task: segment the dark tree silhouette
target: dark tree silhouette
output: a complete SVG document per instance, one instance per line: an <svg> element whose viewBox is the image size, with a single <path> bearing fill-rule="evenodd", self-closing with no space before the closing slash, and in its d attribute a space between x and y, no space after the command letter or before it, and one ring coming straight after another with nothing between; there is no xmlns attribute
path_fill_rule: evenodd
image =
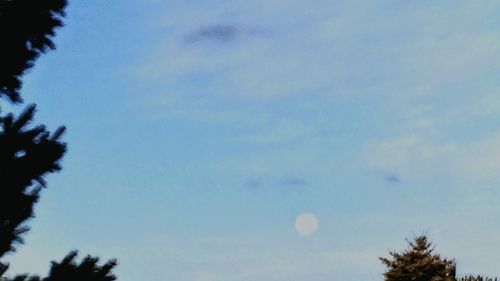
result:
<svg viewBox="0 0 500 281"><path fill-rule="evenodd" d="M23 242L21 235L30 229L24 224L28 219L33 217L33 207L38 200L41 189L45 186L44 175L60 170L59 162L65 151L65 144L58 141L65 128L61 127L52 135L41 125L27 128L33 117L36 108L32 105L26 108L17 119L11 114L0 116L0 259L7 253L15 250L14 244ZM55 33L55 29L61 26L67 0L0 0L0 67L0 97L6 97L9 101L17 103L22 101L19 91L21 87L21 76L32 66L39 55L49 49L55 49L54 44L51 40ZM5 270L5 266L0 265L0 273Z"/></svg>
<svg viewBox="0 0 500 281"><path fill-rule="evenodd" d="M43 125L31 125L35 111L35 105L29 105L17 118L12 114L0 115L0 259L8 253L14 252L17 245L23 242L22 235L30 229L25 223L34 216L34 206L38 201L42 190L46 185L45 176L61 169L60 162L66 151L66 144L59 139L66 128L60 127L53 133L48 132ZM64 10L67 4L67 0L0 0L0 99L4 98L13 103L23 102L19 92L22 85L21 78L41 54L56 47L52 41L56 29L63 25ZM75 261L77 251L69 253L60 263L53 262L48 276L42 279L36 276L21 275L11 278L3 277L9 266L0 262L0 281L66 281L71 280L80 281L112 281L117 278L110 272L117 263L115 259L99 266L97 257L86 256L80 264Z"/></svg>
<svg viewBox="0 0 500 281"><path fill-rule="evenodd" d="M456 280L458 281L498 281L498 278L492 278L480 276L481 275L476 276L468 275L470 276L462 277L459 279Z"/></svg>
<svg viewBox="0 0 500 281"><path fill-rule="evenodd" d="M470 276L462 277L459 279L456 280L459 281L498 281L498 278L494 277L496 278L485 277L480 275L475 276L469 275Z"/></svg>
<svg viewBox="0 0 500 281"><path fill-rule="evenodd" d="M110 260L102 266L98 265L99 258L90 256L86 256L79 264L75 259L77 256L77 251L72 251L60 262L52 262L51 268L48 276L44 278L41 278L37 276L30 276L26 274L17 276L11 279L5 278L1 281L69 281L67 280L76 281L113 281L117 278L112 274L112 270L117 264L116 260Z"/></svg>
<svg viewBox="0 0 500 281"><path fill-rule="evenodd" d="M46 185L43 175L60 170L59 162L66 150L66 145L58 140L64 131L64 127L59 128L55 133L51 134L42 126L28 127L36 108L30 105L17 119L10 114L0 119L0 180L2 189L0 194L0 257L11 251L15 250L14 243L23 241L21 235L30 229L23 223L33 216L33 207L38 200L41 189Z"/></svg>
<svg viewBox="0 0 500 281"><path fill-rule="evenodd" d="M414 240L414 242L408 242L410 247L402 253L390 252L392 259L384 258L379 258L388 268L384 275L386 281L456 281L456 266L454 260L442 259L439 254L434 254L434 249L425 235L421 235Z"/></svg>
<svg viewBox="0 0 500 281"><path fill-rule="evenodd" d="M96 257L86 256L79 265L75 260L78 252L74 251L68 254L60 263L52 262L52 266L48 277L44 278L43 281L64 281L68 280L79 281L86 281L90 280L95 281L112 281L117 279L111 272L118 262L115 260L110 260L101 266L97 265L100 259Z"/></svg>
<svg viewBox="0 0 500 281"><path fill-rule="evenodd" d="M7 96L11 102L20 102L22 101L19 91L22 84L21 77L27 70L33 66L35 60L48 49L54 49L55 46L51 39L55 33L55 29L62 26L62 19L67 2L66 0L0 0L0 61L1 65L0 70L0 96Z"/></svg>

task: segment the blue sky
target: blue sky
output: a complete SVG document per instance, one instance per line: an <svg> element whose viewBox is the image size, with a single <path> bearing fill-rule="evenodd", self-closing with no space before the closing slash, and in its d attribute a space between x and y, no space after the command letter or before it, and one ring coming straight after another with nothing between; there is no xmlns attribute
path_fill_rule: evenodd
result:
<svg viewBox="0 0 500 281"><path fill-rule="evenodd" d="M265 280L382 280L383 267L377 258L405 246L404 240L426 231L444 256L456 258L459 274L480 273L499 276L500 189L500 89L497 82L500 71L500 5L499 1L322 1L270 0L234 1L141 1L91 1L70 3L66 24L56 38L58 49L42 57L25 80L24 100L38 103L38 121L55 128L62 123L69 128L65 138L69 145L62 173L50 176L25 246L10 258L12 272L46 272L49 260L61 258L71 249L119 260L118 275L120 280L234 281ZM294 229L295 218L302 213L314 213L320 221L317 233L303 238Z"/></svg>

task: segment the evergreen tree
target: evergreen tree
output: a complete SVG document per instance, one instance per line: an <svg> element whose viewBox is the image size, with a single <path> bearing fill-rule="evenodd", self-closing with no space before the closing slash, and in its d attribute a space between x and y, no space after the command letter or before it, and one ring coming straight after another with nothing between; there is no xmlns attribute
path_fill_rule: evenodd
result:
<svg viewBox="0 0 500 281"><path fill-rule="evenodd" d="M29 230L25 223L28 219L33 217L33 208L39 198L40 192L45 185L44 175L60 170L59 162L66 149L66 145L58 140L65 128L58 128L55 133L51 134L41 125L29 128L29 124L33 118L36 106L30 105L17 119L11 114L0 116L0 259L7 253L15 250L15 244L23 241L21 235ZM30 68L41 53L54 48L54 44L51 40L56 28L62 26L61 18L64 14L65 0L0 0L0 36L1 40L0 49L0 97L6 97L11 102L17 103L22 101L19 91L21 86L21 76ZM0 273L7 268L0 266Z"/></svg>
<svg viewBox="0 0 500 281"><path fill-rule="evenodd" d="M60 263L52 262L52 266L48 277L44 278L43 281L64 281L68 280L77 281L111 281L116 280L116 278L111 271L117 263L116 260L110 260L102 266L98 265L99 258L95 257L87 256L78 264L75 260L78 252L74 251L68 254Z"/></svg>
<svg viewBox="0 0 500 281"><path fill-rule="evenodd" d="M1 65L0 70L0 96L7 96L11 102L22 102L19 91L22 84L21 77L28 69L32 67L36 59L43 53L49 49L54 49L55 45L51 40L55 33L55 29L62 26L62 19L67 2L66 0L0 0L0 43L0 61Z"/></svg>
<svg viewBox="0 0 500 281"><path fill-rule="evenodd" d="M7 253L15 250L15 243L23 241L21 235L30 229L23 223L33 216L33 208L39 197L41 189L47 184L42 176L60 170L59 162L66 150L66 145L58 140L64 131L64 127L59 128L55 133L51 134L41 125L28 128L29 124L32 120L35 110L35 106L29 106L17 119L10 114L0 119L0 180L1 184L0 197L0 258Z"/></svg>
<svg viewBox="0 0 500 281"><path fill-rule="evenodd" d="M78 256L76 251L72 251L60 262L52 262L51 268L48 276L44 278L40 278L39 276L19 275L11 279L7 278L2 278L1 281L69 281L67 280L76 281L114 281L116 278L111 271L117 263L116 260L110 260L102 266L98 265L99 258L95 257L87 256L79 263L74 259Z"/></svg>
<svg viewBox="0 0 500 281"><path fill-rule="evenodd" d="M34 216L34 206L38 201L42 190L46 185L45 176L61 169L60 162L66 150L66 144L60 140L65 128L60 126L54 133L49 133L43 125L31 125L35 111L35 105L30 105L17 118L12 114L0 115L0 259L7 254L15 251L16 245L23 242L22 235L30 229L25 223ZM56 28L61 27L67 0L0 0L0 99L4 98L13 103L22 103L20 92L22 75L33 66L36 59L44 52L56 48L52 41ZM42 279L36 276L20 275L13 278L3 277L9 266L0 262L0 281L9 281L112 281L117 279L111 272L116 264L116 260L109 261L103 265L98 265L99 258L87 256L79 264L75 260L77 253L71 252L59 263L53 262L48 276Z"/></svg>
<svg viewBox="0 0 500 281"><path fill-rule="evenodd" d="M492 278L480 276L481 275L476 276L468 275L470 276L462 277L457 281L496 281L499 279L497 278Z"/></svg>
<svg viewBox="0 0 500 281"><path fill-rule="evenodd" d="M456 281L456 266L454 260L442 259L439 254L435 254L431 243L427 239L426 235L421 235L412 242L408 241L409 245L408 249L401 253L394 252L390 252L391 258L380 258L383 264L387 265L388 270L384 273L385 281Z"/></svg>

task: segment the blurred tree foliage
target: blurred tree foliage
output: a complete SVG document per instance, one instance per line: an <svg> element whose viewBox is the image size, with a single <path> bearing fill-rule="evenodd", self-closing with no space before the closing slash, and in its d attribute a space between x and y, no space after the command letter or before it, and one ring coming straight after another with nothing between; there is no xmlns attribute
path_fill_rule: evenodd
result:
<svg viewBox="0 0 500 281"><path fill-rule="evenodd" d="M485 277L478 275L479 276L475 276L469 275L471 276L462 277L457 281L498 281L497 278L491 278Z"/></svg>

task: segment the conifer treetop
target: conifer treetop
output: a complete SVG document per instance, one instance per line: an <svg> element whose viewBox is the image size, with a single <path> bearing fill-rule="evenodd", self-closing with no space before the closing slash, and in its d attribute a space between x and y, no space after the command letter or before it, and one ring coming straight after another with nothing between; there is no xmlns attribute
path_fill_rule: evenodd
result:
<svg viewBox="0 0 500 281"><path fill-rule="evenodd" d="M456 265L454 260L442 258L439 254L434 253L434 248L425 235L420 235L413 241L408 241L409 247L404 251L400 253L390 251L391 258L380 258L383 264L387 266L387 270L384 274L385 281L454 281L456 277Z"/></svg>

